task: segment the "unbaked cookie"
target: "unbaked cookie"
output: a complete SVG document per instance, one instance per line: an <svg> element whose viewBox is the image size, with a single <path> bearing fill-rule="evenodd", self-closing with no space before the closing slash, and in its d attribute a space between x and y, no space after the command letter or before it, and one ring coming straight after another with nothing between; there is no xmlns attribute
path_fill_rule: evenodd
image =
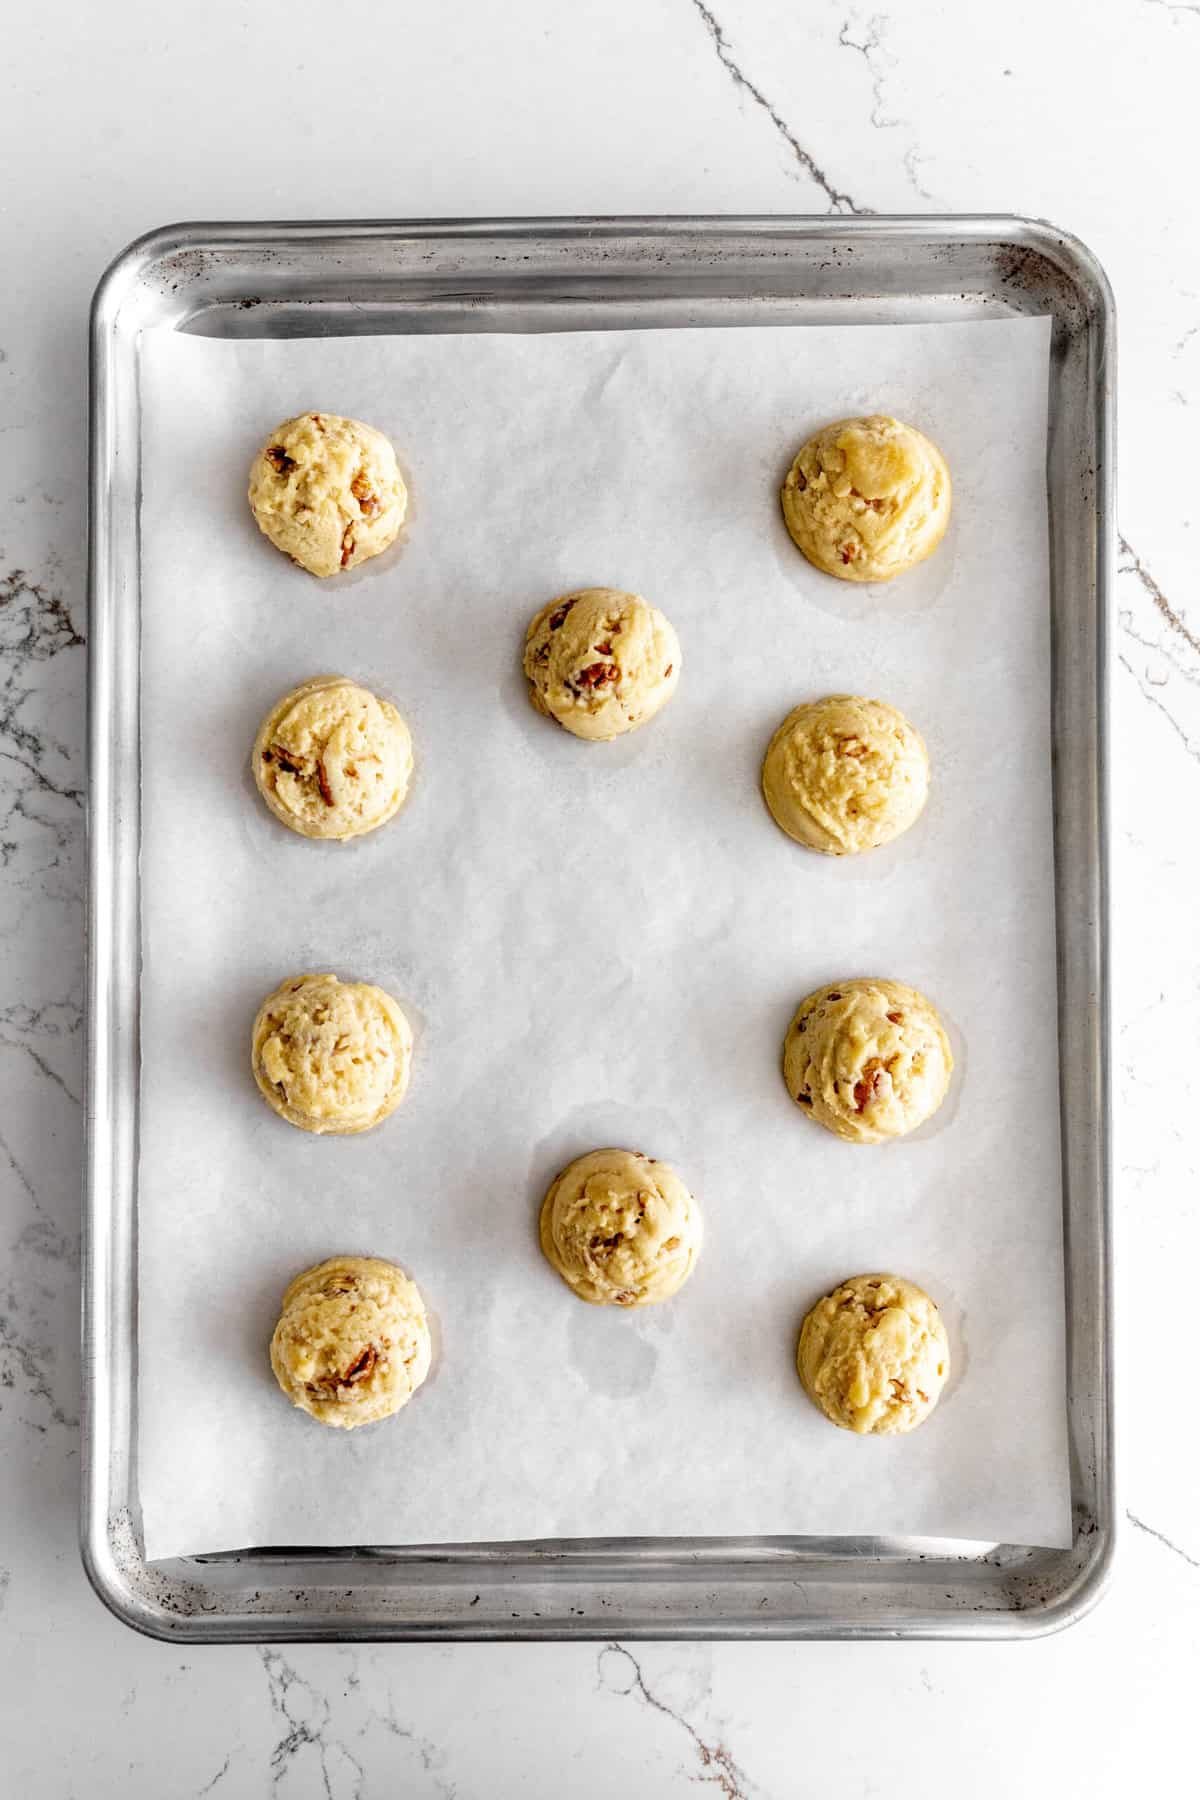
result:
<svg viewBox="0 0 1200 1800"><path fill-rule="evenodd" d="M551 1183L540 1211L540 1240L545 1257L579 1297L591 1303L633 1307L661 1302L677 1292L690 1275L703 1241L702 1219L696 1202L671 1166L626 1149L597 1149L571 1162Z"/></svg>
<svg viewBox="0 0 1200 1800"><path fill-rule="evenodd" d="M255 782L268 807L283 824L304 837L346 841L374 830L398 812L406 796L413 763L411 737L397 708L344 677L328 676L308 681L284 696L264 719L253 748L252 766Z"/></svg>
<svg viewBox="0 0 1200 1800"><path fill-rule="evenodd" d="M430 1332L420 1292L398 1267L380 1259L340 1255L303 1272L287 1288L270 1347L271 1366L281 1389L292 1403L326 1425L347 1429L388 1417L406 1405L428 1374L431 1360Z"/></svg>
<svg viewBox="0 0 1200 1800"><path fill-rule="evenodd" d="M250 470L248 498L258 526L276 547L317 577L329 577L382 553L396 539L406 514L407 494L390 441L379 431L356 420L325 413L309 413L281 423L256 456Z"/></svg>
<svg viewBox="0 0 1200 1800"><path fill-rule="evenodd" d="M794 840L814 850L836 856L854 854L884 845L912 826L926 803L929 778L928 754L920 734L898 710L882 701L836 694L795 708L776 730L763 760L762 785L765 800L778 826Z"/></svg>
<svg viewBox="0 0 1200 1800"><path fill-rule="evenodd" d="M910 1133L936 1112L948 1089L954 1063L948 1039L934 1005L917 990L892 980L854 977L822 988L802 1000L784 1040L783 1071L788 1091L803 1111L840 1137L855 1143L875 1143Z"/></svg>
<svg viewBox="0 0 1200 1800"><path fill-rule="evenodd" d="M911 1431L932 1413L948 1377L950 1365L949 1341L936 1304L918 1286L891 1274L852 1277L816 1304L804 1320L798 1341L797 1366L806 1393L833 1424L856 1433L887 1435Z"/></svg>
<svg viewBox="0 0 1200 1800"><path fill-rule="evenodd" d="M937 447L914 428L884 415L840 420L824 428L801 447L784 482L781 497L787 530L808 560L824 572L850 582L887 581L928 557L942 539L951 513L951 481L946 463Z"/></svg>
<svg viewBox="0 0 1200 1800"><path fill-rule="evenodd" d="M400 1103L408 1086L413 1037L404 1013L394 999L378 987L363 983L343 983L333 974L313 972L288 979L264 1001L255 1020L252 1037L252 1068L257 1085L270 1106L289 1123L315 1134L349 1134L365 1131L385 1119Z"/></svg>
<svg viewBox="0 0 1200 1800"><path fill-rule="evenodd" d="M633 730L653 717L671 698L679 678L682 657L676 633L664 615L640 596L611 588L589 588L557 598L536 614L527 631L523 665L533 706L576 736L601 742Z"/></svg>

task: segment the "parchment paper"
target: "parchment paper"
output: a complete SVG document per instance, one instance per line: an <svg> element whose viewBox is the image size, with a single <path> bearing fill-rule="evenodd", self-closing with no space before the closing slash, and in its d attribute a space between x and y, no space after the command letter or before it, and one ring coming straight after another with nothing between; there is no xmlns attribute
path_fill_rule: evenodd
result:
<svg viewBox="0 0 1200 1800"><path fill-rule="evenodd" d="M145 344L143 716L144 930L140 1223L140 1483L149 1556L269 1543L436 1542L604 1534L914 1533L1056 1545L1069 1543L1049 771L1048 591L1044 483L1047 321L225 343L163 333ZM953 469L956 511L947 541L929 564L888 587L859 590L811 571L783 532L776 490L799 441L831 416L891 411L932 434ZM959 1064L951 1100L919 1137L883 1147L847 1147L798 1114L779 1077L780 1042L797 998L821 982L856 973L892 975L928 991L949 1019ZM295 1271L341 1250L392 1257L417 1279L436 1319L435 1373L402 1416L353 1434L327 1432L283 1402L265 1356L283 1287ZM803 852L770 823L756 786L764 744L792 704L831 690L880 695L901 707L927 736L934 792L921 823L894 847L843 863ZM314 1140L273 1117L250 1080L248 1036L257 1003L286 974L324 969L381 983L399 998L418 1031L412 1089L397 1115L366 1137ZM394 698L411 725L418 760L411 800L396 822L356 846L311 845L278 826L255 795L246 764L260 715L294 683L341 671ZM704 1207L708 1245L689 1286L671 1303L634 1314L581 1305L540 1259L534 1221L547 1180L571 1155L613 1142L673 1161ZM244 499L250 456L278 420L312 407L363 417L390 434L412 489L406 541L353 575L322 585L290 565L257 534ZM952 1338L955 1377L932 1421L907 1439L863 1441L829 1427L802 1395L794 1370L795 1332L812 1301L846 1275L880 1268L910 1275L941 1303ZM612 746L582 745L531 711L518 668L526 619L550 596L585 583L634 588L664 607L683 640L684 674L674 702L650 727Z"/></svg>

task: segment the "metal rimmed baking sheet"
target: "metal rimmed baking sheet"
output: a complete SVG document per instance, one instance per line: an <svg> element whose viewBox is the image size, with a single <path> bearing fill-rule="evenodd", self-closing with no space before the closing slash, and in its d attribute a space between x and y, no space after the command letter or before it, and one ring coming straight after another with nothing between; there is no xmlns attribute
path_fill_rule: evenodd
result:
<svg viewBox="0 0 1200 1800"><path fill-rule="evenodd" d="M836 1633L1021 1629L1022 1622L1048 1623L1107 1543L1109 1464L1093 1447L1106 1442L1107 1226L1102 968L1102 607L1107 555L1108 312L1102 281L1077 249L1044 228L994 221L874 221L835 236L825 221L717 221L502 227L197 228L130 254L98 296L93 535L93 751L93 1090L88 1281L90 1349L100 1355L89 1407L90 1452L85 1547L100 1586L148 1628L216 1636L413 1635L596 1631ZM990 311L1049 311L1055 319L1048 482L1051 503L1060 1019L1076 1541L1073 1553L1003 1552L870 1540L670 1541L358 1551L305 1560L305 1580L292 1580L279 1553L141 1569L132 1452L136 1088L136 945L114 897L137 904L128 833L136 830L136 747L127 728L136 711L137 563L126 525L137 516L137 341L124 339L140 306L139 327L262 335L426 329L560 329L580 326L978 317ZM459 1620L442 1576L504 1570ZM348 1614L326 1606L332 1584L358 1597ZM1091 1467L1091 1510L1081 1515L1081 1471ZM264 1610L242 1604L250 1572ZM1089 1345L1089 1384L1079 1385L1081 1348ZM923 1570L955 1570L939 1591ZM197 1584L213 1592L202 1608L191 1600ZM155 1596L181 1596L159 1616ZM763 1589L746 1613L747 1584Z"/></svg>

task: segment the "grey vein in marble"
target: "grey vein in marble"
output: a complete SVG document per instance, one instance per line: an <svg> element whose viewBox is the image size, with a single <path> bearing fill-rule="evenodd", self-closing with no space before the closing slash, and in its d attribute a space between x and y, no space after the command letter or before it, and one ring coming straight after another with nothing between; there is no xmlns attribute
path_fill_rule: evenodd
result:
<svg viewBox="0 0 1200 1800"><path fill-rule="evenodd" d="M1200 640L1191 631L1181 616L1177 613L1160 586L1126 538L1118 533L1118 550L1124 561L1120 566L1123 572L1133 573L1143 589L1150 597L1160 615L1172 630L1179 635L1200 658Z"/></svg>
<svg viewBox="0 0 1200 1800"><path fill-rule="evenodd" d="M65 1228L47 1214L31 1174L8 1140L4 1130L0 1128L0 1163L6 1163L32 1206L35 1216L23 1225L15 1241L15 1251L28 1250L44 1261L60 1262L69 1270L77 1270L80 1262L80 1233L75 1219ZM0 1037L0 1046L28 1055L38 1069L52 1081L77 1107L80 1103L57 1075L29 1045Z"/></svg>
<svg viewBox="0 0 1200 1800"><path fill-rule="evenodd" d="M0 711L1 726L32 754L40 752L41 736L19 726L12 717L8 699L14 692L25 693L17 678L27 672L28 663L46 662L64 650L84 647L86 640L73 623L65 601L29 576L25 570L16 567L0 579L0 617L3 621L2 640L6 658L11 659L5 687L5 703Z"/></svg>
<svg viewBox="0 0 1200 1800"><path fill-rule="evenodd" d="M75 1382L71 1360L60 1355L64 1318L71 1318L56 1267L73 1273L80 1265L76 1186L46 1181L33 1151L38 1143L63 1145L60 1157L72 1168L69 1146L79 1130L81 1102L73 1072L78 1065L81 1017L82 784L78 776L78 748L55 736L50 720L78 721L84 639L63 596L19 566L0 577L0 742L0 939L23 943L28 930L35 954L12 965L12 984L0 1009L0 1048L25 1064L9 1091L23 1095L1 1122L0 1162L12 1223L6 1284L0 1309L0 1395L6 1406L19 1397L27 1427L44 1434L50 1424L73 1430L77 1424L74 1392L69 1403L55 1389Z"/></svg>
<svg viewBox="0 0 1200 1800"><path fill-rule="evenodd" d="M201 1800L215 1789L228 1773L232 1762L232 1752L227 1754L220 1768L212 1778L202 1787L196 1791L194 1800Z"/></svg>
<svg viewBox="0 0 1200 1800"><path fill-rule="evenodd" d="M862 56L869 72L872 86L872 105L868 121L875 130L912 129L911 122L898 116L887 116L884 89L889 72L896 64L884 47L884 38L889 21L886 15L874 14L863 29L864 35L861 41L850 32L857 28L855 15L844 21L839 29L838 44ZM920 158L915 140L903 150L902 161L910 183L917 194L932 205L937 205L936 197L923 185L917 172Z"/></svg>
<svg viewBox="0 0 1200 1800"><path fill-rule="evenodd" d="M715 1786L725 1800L747 1800L751 1792L757 1791L723 1744L712 1744L705 1740L687 1718L669 1706L648 1687L639 1663L627 1646L613 1641L601 1650L597 1663L598 1685L621 1696L636 1692L643 1703L679 1726L691 1740L699 1760L699 1772L689 1778L696 1783ZM620 1659L621 1666L616 1674L616 1684L605 1674L605 1663L608 1658ZM625 1673L629 1676L624 1685L620 1684Z"/></svg>
<svg viewBox="0 0 1200 1800"><path fill-rule="evenodd" d="M0 1130L0 1154L8 1164L26 1194L36 1209L40 1210L40 1204L31 1179Z"/></svg>
<svg viewBox="0 0 1200 1800"><path fill-rule="evenodd" d="M77 1313L62 1291L79 1268L79 1221L77 1217L77 1164L68 1156L66 1189L60 1180L48 1184L31 1157L38 1142L52 1143L76 1137L79 1103L58 1074L30 1044L0 1036L0 1049L17 1053L37 1071L27 1096L17 1087L23 1098L6 1111L0 1132L0 1173L13 1233L5 1260L5 1284L0 1299L0 1407L7 1411L12 1400L19 1400L23 1424L44 1436L48 1424L77 1429L76 1379L72 1357L61 1355L63 1325ZM68 1383L72 1389L72 1405L60 1398L55 1388ZM54 1201L67 1207L62 1220L49 1210ZM31 1104L39 1108L36 1121L28 1117ZM68 1110L58 1094L73 1102Z"/></svg>
<svg viewBox="0 0 1200 1800"><path fill-rule="evenodd" d="M1165 718L1191 758L1200 761L1200 742L1194 741L1170 708L1154 690L1156 685L1147 675L1139 675L1129 658L1122 654L1118 658L1122 667L1132 676L1144 698Z"/></svg>
<svg viewBox="0 0 1200 1800"><path fill-rule="evenodd" d="M703 0L690 0L704 25L719 59L737 88L745 92L766 115L789 148L800 167L823 192L829 201L828 212L854 215L869 213L872 209L860 205L846 192L836 187L812 155L800 142L776 108L763 92L744 72L733 55L728 38L720 22Z"/></svg>
<svg viewBox="0 0 1200 1800"><path fill-rule="evenodd" d="M54 1221L42 1216L24 1225L15 1242L15 1252L29 1252L45 1263L60 1263L68 1272L77 1273L81 1263L81 1242L78 1230L64 1229Z"/></svg>
<svg viewBox="0 0 1200 1800"><path fill-rule="evenodd" d="M1126 1516L1134 1527L1156 1540L1194 1569L1200 1569L1200 1560L1191 1555L1163 1533L1150 1525L1127 1509Z"/></svg>
<svg viewBox="0 0 1200 1800"><path fill-rule="evenodd" d="M1118 615L1118 623L1121 634L1129 643L1149 653L1167 667L1152 676L1147 667L1147 681L1152 687L1161 688L1167 686L1173 673L1178 675L1183 682L1194 687L1200 687L1200 662L1188 659L1185 648L1169 637L1164 640L1161 635L1149 634L1139 625L1131 608L1122 608Z"/></svg>
<svg viewBox="0 0 1200 1800"><path fill-rule="evenodd" d="M81 652L85 641L62 597L17 566L0 578L0 763L0 861L12 890L37 894L38 900L82 903L81 819L84 791L76 776L75 753L41 724L31 725L28 714L35 709L45 718L44 669L69 653ZM78 716L73 705L68 716Z"/></svg>
<svg viewBox="0 0 1200 1800"><path fill-rule="evenodd" d="M1118 615L1118 626L1130 649L1119 654L1119 662L1135 682L1141 695L1166 720L1191 759L1200 761L1200 640L1168 597L1158 580L1127 538L1118 534L1118 580L1130 598Z"/></svg>
<svg viewBox="0 0 1200 1800"><path fill-rule="evenodd" d="M312 1760L303 1753L315 1750L319 1777L325 1800L363 1800L366 1778L364 1768L339 1739L330 1735L330 1709L328 1700L301 1677L276 1649L264 1647L258 1653L267 1677L270 1705L283 1730L271 1753L270 1764L273 1793L294 1773L299 1775L306 1762L311 1766ZM307 1781L302 1791L306 1794L316 1791Z"/></svg>
<svg viewBox="0 0 1200 1800"><path fill-rule="evenodd" d="M433 1742L399 1721L395 1713L393 1700L389 1688L387 1711L375 1715L390 1735L412 1745L420 1760L423 1772L431 1778L435 1792L445 1800L456 1800L458 1792L457 1784L440 1773L440 1763L444 1754Z"/></svg>
<svg viewBox="0 0 1200 1800"><path fill-rule="evenodd" d="M64 999L46 1002L37 1008L17 1001L0 1008L0 1025L20 1032L70 1040L82 1029L83 1009L79 1001Z"/></svg>
<svg viewBox="0 0 1200 1800"><path fill-rule="evenodd" d="M21 1373L33 1398L44 1401L52 1422L73 1431L79 1428L78 1414L68 1413L56 1400L43 1364L46 1359L54 1357L52 1345L30 1343L24 1334L15 1328L10 1310L15 1302L11 1289L6 1297L7 1309L0 1312L0 1390L14 1390L16 1385L16 1371ZM34 1420L29 1420L32 1429L44 1432L45 1426Z"/></svg>
<svg viewBox="0 0 1200 1800"><path fill-rule="evenodd" d="M66 1083L58 1074L32 1046L18 1039L11 1039L0 1035L0 1047L13 1049L23 1053L30 1058L45 1077L55 1083L72 1103L77 1107L82 1105L81 1097L74 1093Z"/></svg>

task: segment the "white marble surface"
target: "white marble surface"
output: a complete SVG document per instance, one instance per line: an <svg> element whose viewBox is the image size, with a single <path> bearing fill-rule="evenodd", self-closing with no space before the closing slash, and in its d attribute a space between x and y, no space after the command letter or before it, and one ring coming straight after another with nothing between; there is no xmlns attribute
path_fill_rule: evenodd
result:
<svg viewBox="0 0 1200 1800"><path fill-rule="evenodd" d="M264 7L212 0L185 25L155 0L47 0L6 17L0 143L3 284L0 288L0 1324L0 1752L5 1790L26 1800L71 1796L458 1796L680 1796L706 1786L725 1797L883 1794L906 1768L931 1792L1113 1795L1183 1774L1190 1751L1200 1620L1200 1470L1188 1402L1197 1335L1185 1267L1197 1252L1195 1103L1200 964L1194 893L1200 870L1200 642L1190 452L1200 406L1200 250L1193 187L1200 6L1164 0L1016 0L997 8L916 1L889 13L823 0L572 0ZM1109 269L1121 308L1121 570L1115 724L1120 1262L1125 1533L1115 1586L1092 1617L1061 1637L1023 1645L574 1646L183 1651L140 1640L106 1616L87 1588L76 1553L78 1208L80 1151L86 301L103 263L133 235L171 218L569 212L1000 209L1048 216L1088 240Z"/></svg>

